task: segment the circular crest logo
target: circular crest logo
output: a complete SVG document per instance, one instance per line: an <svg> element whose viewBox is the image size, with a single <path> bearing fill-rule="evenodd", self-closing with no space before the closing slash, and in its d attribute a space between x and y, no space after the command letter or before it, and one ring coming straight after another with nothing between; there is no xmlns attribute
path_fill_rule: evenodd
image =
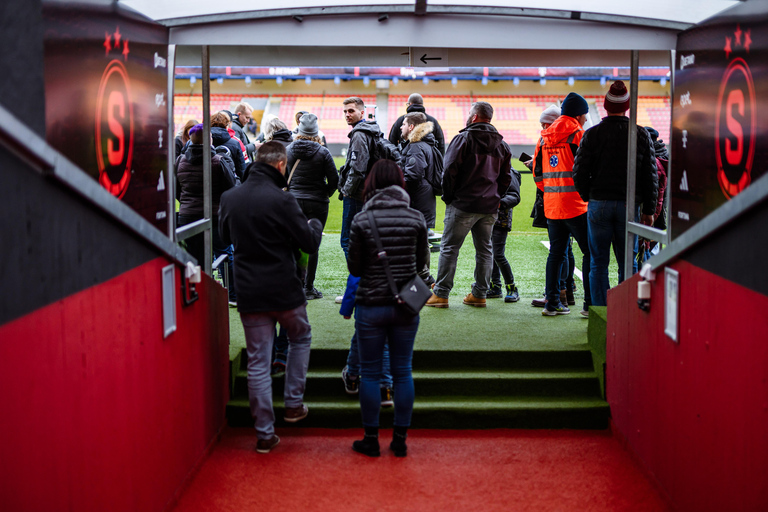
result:
<svg viewBox="0 0 768 512"><path fill-rule="evenodd" d="M102 76L97 97L95 117L95 136L96 152L100 184L115 196L121 199L127 190L131 175L131 166L133 153L134 133L133 105L128 74L123 64L117 60L112 60L107 66Z"/></svg>
<svg viewBox="0 0 768 512"><path fill-rule="evenodd" d="M756 101L754 83L749 67L744 59L736 58L730 64L723 75L719 92L716 111L715 134L716 158L718 171L717 176L720 187L725 196L729 199L741 192L750 184L755 148L756 122Z"/></svg>
<svg viewBox="0 0 768 512"><path fill-rule="evenodd" d="M549 160L549 166L553 168L558 166L559 162L558 156L556 155L552 155Z"/></svg>

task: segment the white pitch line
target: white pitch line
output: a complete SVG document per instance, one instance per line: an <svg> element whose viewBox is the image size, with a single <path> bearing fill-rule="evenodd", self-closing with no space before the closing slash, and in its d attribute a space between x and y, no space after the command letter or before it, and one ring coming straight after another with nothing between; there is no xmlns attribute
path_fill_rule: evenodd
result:
<svg viewBox="0 0 768 512"><path fill-rule="evenodd" d="M583 281L583 278L582 273L576 266L574 269L574 276ZM549 251L550 245L549 241L541 241L541 242Z"/></svg>

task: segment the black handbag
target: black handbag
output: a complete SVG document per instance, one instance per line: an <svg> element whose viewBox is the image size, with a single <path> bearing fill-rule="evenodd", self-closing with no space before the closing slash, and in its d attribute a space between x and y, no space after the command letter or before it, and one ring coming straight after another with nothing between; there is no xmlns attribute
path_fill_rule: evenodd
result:
<svg viewBox="0 0 768 512"><path fill-rule="evenodd" d="M391 290L400 308L405 312L412 315L417 315L423 307L432 294L431 290L421 278L416 274L410 279L398 290L389 265L386 252L382 246L374 216L372 212L368 210L367 214L371 228L376 244L378 253L378 257L381 261L388 279Z"/></svg>

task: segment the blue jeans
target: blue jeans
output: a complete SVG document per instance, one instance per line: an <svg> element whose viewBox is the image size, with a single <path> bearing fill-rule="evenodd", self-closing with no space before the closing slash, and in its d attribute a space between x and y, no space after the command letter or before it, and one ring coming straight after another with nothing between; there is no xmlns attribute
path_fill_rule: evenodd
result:
<svg viewBox="0 0 768 512"><path fill-rule="evenodd" d="M574 277L575 261L572 249L572 241L569 236L569 239L565 257L560 273L560 290L570 289L572 290L574 286Z"/></svg>
<svg viewBox="0 0 768 512"><path fill-rule="evenodd" d="M569 219L548 219L548 230L550 242L550 249L546 266L546 291L548 305L557 305L560 301L560 280L561 268L564 262L569 241L571 235L575 238L583 254L582 269L584 269L583 278L585 299L584 304L585 309L592 305L589 281L589 273L585 270L590 268L590 254L588 242L587 214L585 213L577 217Z"/></svg>
<svg viewBox="0 0 768 512"><path fill-rule="evenodd" d="M412 361L414 342L419 323L419 316L406 314L398 306L367 306L357 304L355 312L356 326L362 370L359 390L363 427L378 427L381 399L379 382L382 371L384 345L389 343L394 389L394 426L410 427L414 398L414 387L412 375Z"/></svg>
<svg viewBox="0 0 768 512"><path fill-rule="evenodd" d="M350 375L361 375L361 371L359 351L358 338L357 332L354 333L350 343L350 349L347 360L347 370ZM380 386L392 388L393 382L390 367L390 357L388 345L385 343L383 352L382 371L380 378Z"/></svg>
<svg viewBox="0 0 768 512"><path fill-rule="evenodd" d="M590 200L588 204L588 223L589 247L591 258L591 264L589 271L590 288L594 306L607 306L607 292L610 287L608 273L612 242L616 259L619 265L619 282L623 282L623 271L625 250L626 206L625 201L612 200L610 201Z"/></svg>
<svg viewBox="0 0 768 512"><path fill-rule="evenodd" d="M351 222L356 214L362 211L363 203L351 197L344 196L343 201L342 223L341 228L340 243L346 259L348 255L349 239Z"/></svg>
<svg viewBox="0 0 768 512"><path fill-rule="evenodd" d="M286 369L284 396L286 408L302 406L310 354L311 330L306 311L306 305L291 310L253 313L241 313L241 320L244 328L248 360L247 364L249 397L251 414L255 419L255 427L258 439L270 439L274 433L274 423L275 419L272 398L272 380L270 375L271 357L276 323L278 322L286 328L288 334L289 346Z"/></svg>
<svg viewBox="0 0 768 512"><path fill-rule="evenodd" d="M474 274L475 282L471 290L473 295L478 298L485 298L488 290L493 264L493 253L491 239L493 227L497 217L497 213L491 214L468 213L448 204L445 212L444 231L441 243L437 279L433 292L439 297L447 299L453 286L459 252L467 235L471 232L475 250L475 258L476 262Z"/></svg>
<svg viewBox="0 0 768 512"><path fill-rule="evenodd" d="M514 277L509 263L505 255L505 251L508 232L505 228L494 226L492 232L493 268L492 266L491 284L497 287L501 288L501 278L504 278L504 284L509 285L514 284Z"/></svg>

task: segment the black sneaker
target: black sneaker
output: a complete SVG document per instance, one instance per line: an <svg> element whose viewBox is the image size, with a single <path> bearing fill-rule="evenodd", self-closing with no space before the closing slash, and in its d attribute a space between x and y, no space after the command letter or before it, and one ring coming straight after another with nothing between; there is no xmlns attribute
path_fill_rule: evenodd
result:
<svg viewBox="0 0 768 512"><path fill-rule="evenodd" d="M392 387L386 386L381 388L381 407L391 407L394 405Z"/></svg>
<svg viewBox="0 0 768 512"><path fill-rule="evenodd" d="M548 302L544 308L543 307L542 314L543 316L547 316L566 315L570 313L570 309L561 303L559 301L553 308Z"/></svg>
<svg viewBox="0 0 768 512"><path fill-rule="evenodd" d="M354 395L359 393L359 376L355 375L348 374L348 367L345 366L342 372L342 377L344 384L345 390L347 394Z"/></svg>
<svg viewBox="0 0 768 512"><path fill-rule="evenodd" d="M275 361L272 365L270 375L276 378L283 377L285 374L286 367L285 363L279 361Z"/></svg>
<svg viewBox="0 0 768 512"><path fill-rule="evenodd" d="M318 290L314 287L313 288L304 290L306 299L309 300L319 299L323 298L323 294Z"/></svg>
<svg viewBox="0 0 768 512"><path fill-rule="evenodd" d="M489 289L486 295L486 299L495 298L500 298L503 296L503 292L501 287L494 284L492 284Z"/></svg>
<svg viewBox="0 0 768 512"><path fill-rule="evenodd" d="M272 449L278 445L280 441L280 439L277 435L273 435L270 439L259 439L257 442L256 452L260 453L265 454L269 453Z"/></svg>
<svg viewBox="0 0 768 512"><path fill-rule="evenodd" d="M505 303L510 303L519 301L519 294L516 285L512 284L506 286L506 295L504 299Z"/></svg>

